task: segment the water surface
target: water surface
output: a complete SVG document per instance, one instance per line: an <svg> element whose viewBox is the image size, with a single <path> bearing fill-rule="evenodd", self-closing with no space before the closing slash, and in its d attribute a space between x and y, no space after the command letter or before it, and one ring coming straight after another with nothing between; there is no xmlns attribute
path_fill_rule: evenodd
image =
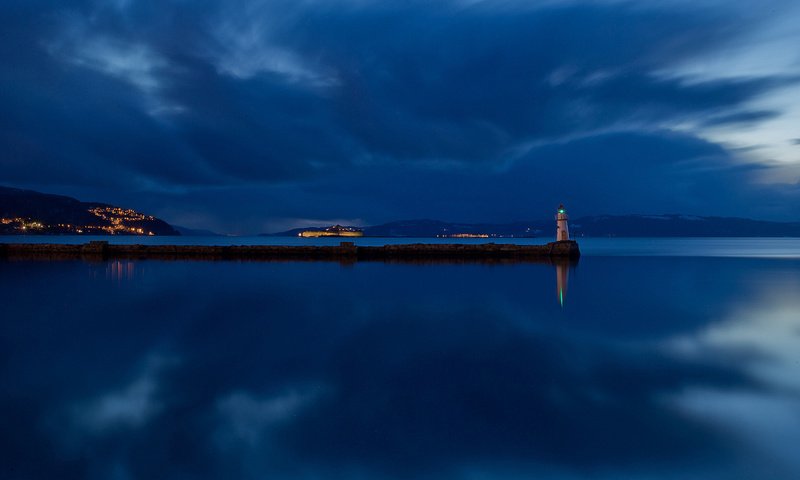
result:
<svg viewBox="0 0 800 480"><path fill-rule="evenodd" d="M467 479L701 479L800 479L800 270L792 242L755 245L748 240L674 239L662 243L645 239L627 244L643 249L635 256L618 256L625 250L597 242L576 266L562 267L543 264L437 264L301 262L67 261L0 261L0 408L0 478L116 479L264 479L422 478ZM670 253L682 241L693 254L676 256ZM705 241L718 245L700 254Z"/></svg>

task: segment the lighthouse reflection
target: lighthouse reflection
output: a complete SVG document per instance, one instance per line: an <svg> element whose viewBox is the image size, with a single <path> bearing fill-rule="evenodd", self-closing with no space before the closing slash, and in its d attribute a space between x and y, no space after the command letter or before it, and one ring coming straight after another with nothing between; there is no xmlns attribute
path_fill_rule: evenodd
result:
<svg viewBox="0 0 800 480"><path fill-rule="evenodd" d="M557 298L559 303L562 308L564 307L567 292L569 273L570 268L577 266L578 260L576 259L569 260L564 260L556 261L554 264L556 271L556 284Z"/></svg>
<svg viewBox="0 0 800 480"><path fill-rule="evenodd" d="M568 266L565 263L561 264L556 264L556 278L558 294L558 299L562 309L564 305L564 300L567 288L568 278Z"/></svg>

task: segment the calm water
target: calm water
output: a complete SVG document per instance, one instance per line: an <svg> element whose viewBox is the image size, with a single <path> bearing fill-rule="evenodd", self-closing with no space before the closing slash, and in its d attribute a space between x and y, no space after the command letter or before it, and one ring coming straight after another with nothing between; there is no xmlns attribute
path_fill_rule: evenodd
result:
<svg viewBox="0 0 800 480"><path fill-rule="evenodd" d="M800 247L797 240L628 239L580 242L585 254L577 266L563 267L535 264L340 264L332 262L0 261L0 479L564 479L798 479L800 475Z"/></svg>

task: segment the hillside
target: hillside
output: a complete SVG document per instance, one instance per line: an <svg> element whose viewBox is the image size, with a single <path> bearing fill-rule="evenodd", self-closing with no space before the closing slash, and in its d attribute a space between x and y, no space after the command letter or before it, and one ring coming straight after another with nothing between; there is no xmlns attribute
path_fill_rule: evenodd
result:
<svg viewBox="0 0 800 480"><path fill-rule="evenodd" d="M0 187L0 235L23 234L132 235L181 235L178 231L162 220L133 210L102 203L84 202L70 197L4 187Z"/></svg>

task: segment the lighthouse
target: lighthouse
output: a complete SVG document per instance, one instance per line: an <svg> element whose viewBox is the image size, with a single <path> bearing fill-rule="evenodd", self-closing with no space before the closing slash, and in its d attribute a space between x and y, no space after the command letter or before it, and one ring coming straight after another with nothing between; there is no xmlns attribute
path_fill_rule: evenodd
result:
<svg viewBox="0 0 800 480"><path fill-rule="evenodd" d="M556 241L569 241L568 216L564 208L563 204L559 205L556 217L557 222L557 226Z"/></svg>

